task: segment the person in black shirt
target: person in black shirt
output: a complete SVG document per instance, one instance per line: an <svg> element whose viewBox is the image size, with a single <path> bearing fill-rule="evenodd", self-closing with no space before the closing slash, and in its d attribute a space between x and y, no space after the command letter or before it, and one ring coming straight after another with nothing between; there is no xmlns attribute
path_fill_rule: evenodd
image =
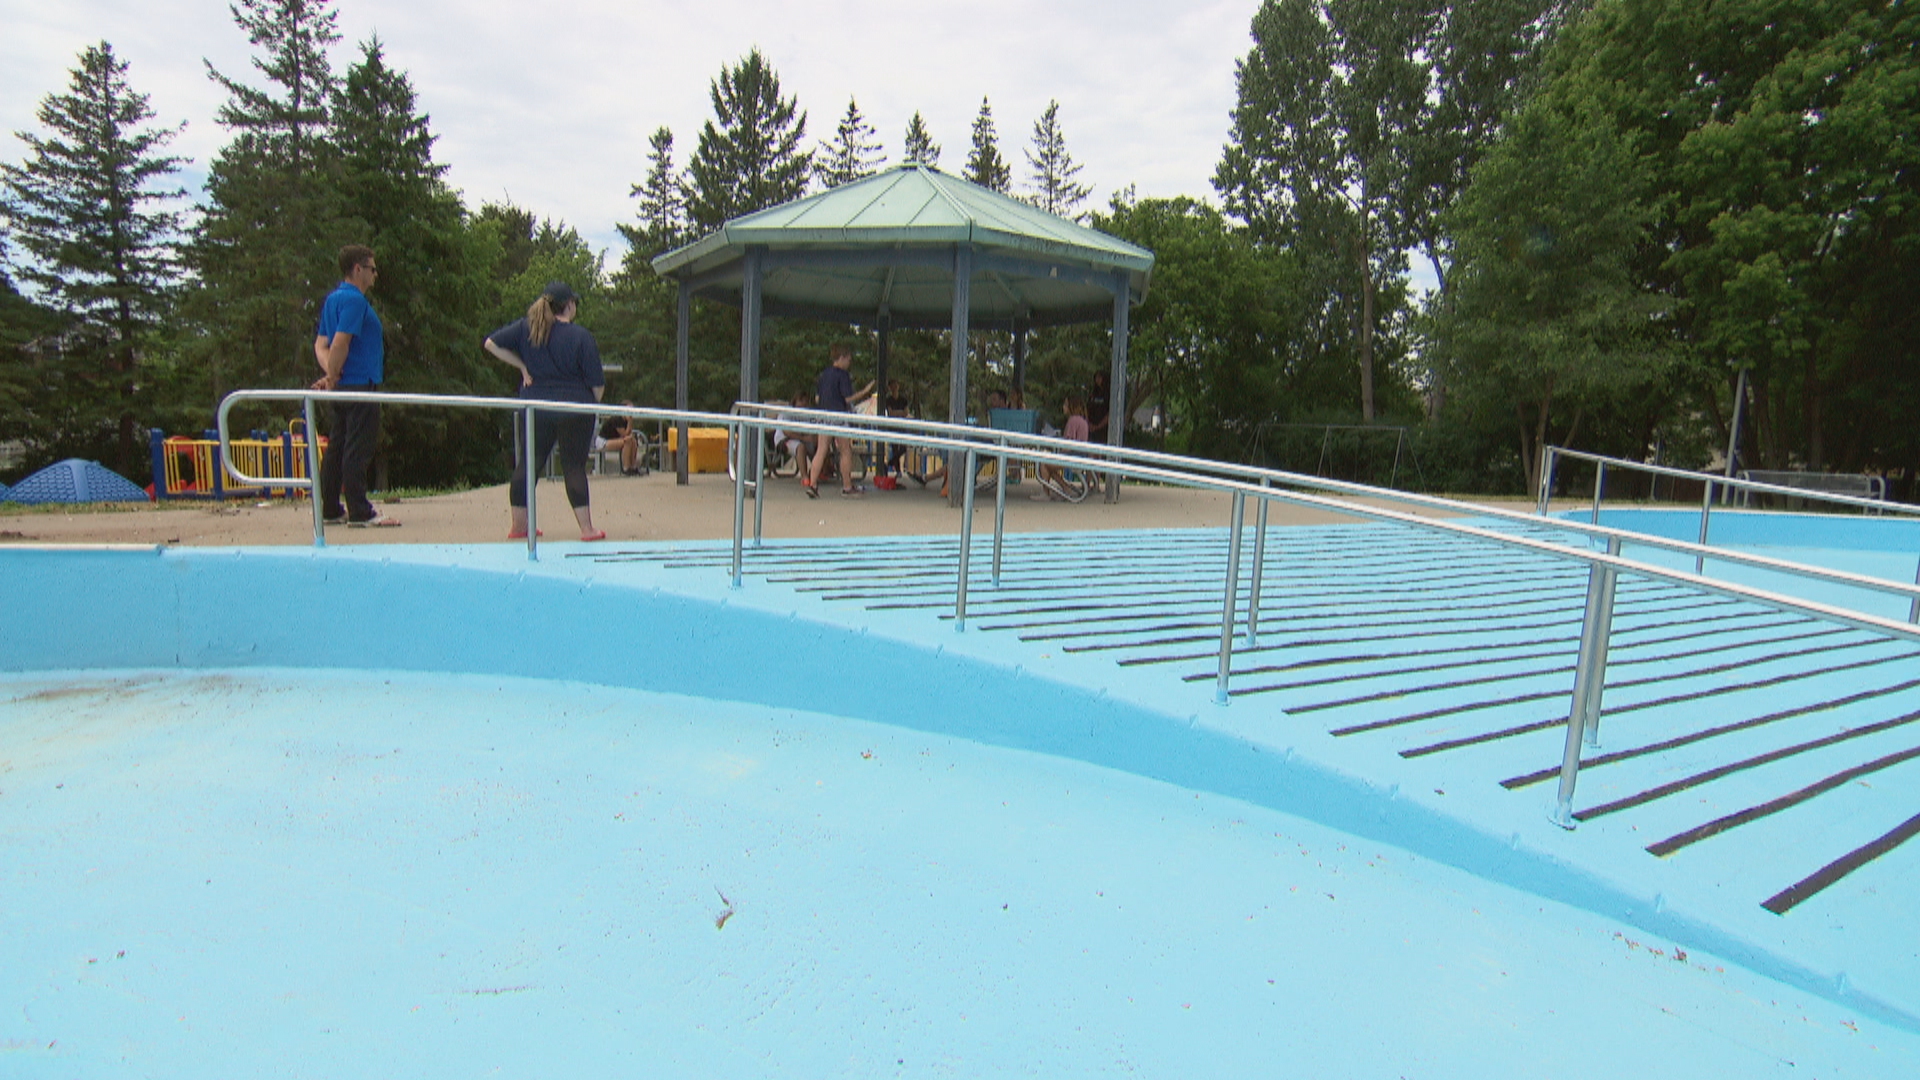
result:
<svg viewBox="0 0 1920 1080"><path fill-rule="evenodd" d="M639 432L634 430L631 417L623 415L608 416L602 423L594 445L594 450L617 450L620 455L622 476L646 475L647 469L643 461L645 443ZM623 401L622 406L631 407L632 401Z"/></svg>
<svg viewBox="0 0 1920 1080"><path fill-rule="evenodd" d="M849 373L852 363L852 347L844 343L837 343L830 348L830 363L820 374L817 385L818 408L824 411L851 413L854 406L870 397L875 389L872 382L856 393ZM865 488L853 480L853 456L852 441L843 435L820 439L810 463L803 486L809 498L818 497L817 487L830 446L838 445L843 497L864 494Z"/></svg>
<svg viewBox="0 0 1920 1080"><path fill-rule="evenodd" d="M597 342L589 331L574 324L579 298L567 284L552 281L530 307L527 316L488 335L483 345L488 353L521 371L521 398L595 404L604 396L605 380ZM535 412L533 447L523 446L509 490L511 517L508 539L524 539L527 534L526 484L530 462L543 462L557 444L567 495L585 542L604 540L607 534L593 526L585 465L594 431L591 413Z"/></svg>
<svg viewBox="0 0 1920 1080"><path fill-rule="evenodd" d="M1088 436L1089 441L1096 444L1106 444L1109 439L1109 414L1110 408L1109 377L1105 371L1098 371L1094 375L1085 403L1089 429Z"/></svg>

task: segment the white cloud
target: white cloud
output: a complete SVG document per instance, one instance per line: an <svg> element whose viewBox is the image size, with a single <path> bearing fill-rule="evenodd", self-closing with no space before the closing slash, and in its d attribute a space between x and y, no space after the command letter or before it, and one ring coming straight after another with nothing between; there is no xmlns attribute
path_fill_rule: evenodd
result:
<svg viewBox="0 0 1920 1080"><path fill-rule="evenodd" d="M436 154L472 205L505 197L574 226L599 246L618 247L614 226L634 213L628 189L643 177L648 135L664 124L676 135L676 158L683 165L711 111L708 85L719 70L758 45L807 112L810 137L827 138L852 95L895 161L907 120L922 112L952 171L961 167L980 98L990 97L1001 147L1022 184L1032 123L1057 98L1069 146L1098 202L1130 182L1144 195L1212 195L1210 179L1228 130L1234 62L1249 49L1248 27L1258 0L1052 0L980 0L968 5L840 0L796 4L748 0L711 0L703 4L587 0L542 12L498 0L351 0L336 7L343 40L333 53L336 69L345 70L366 38L377 32L392 64L408 73L439 138ZM250 47L222 3L159 5L122 0L74 0L52 5L0 0L0 124L8 131L34 128L38 100L65 87L80 49L104 37L130 63L133 86L150 97L160 123L190 122L174 149L195 159L197 176L226 140L214 117L225 96L206 76L203 57L230 76L256 81ZM11 140L0 159L19 160L21 146Z"/></svg>

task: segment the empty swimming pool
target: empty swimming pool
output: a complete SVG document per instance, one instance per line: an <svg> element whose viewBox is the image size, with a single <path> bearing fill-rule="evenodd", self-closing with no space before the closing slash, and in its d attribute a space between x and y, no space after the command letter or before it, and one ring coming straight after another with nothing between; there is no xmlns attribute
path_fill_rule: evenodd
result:
<svg viewBox="0 0 1920 1080"><path fill-rule="evenodd" d="M698 567L713 550L694 545L527 566L508 549L2 553L7 611L0 699L0 1060L10 1075L1105 1075L1800 1075L1904 1076L1920 1063L1920 1041L1907 1029L1582 905L1554 900L1607 867L1554 876L1540 837L1470 820L1490 799L1465 788L1414 795L1347 774L1362 763L1302 734L1253 737L1256 710L1204 711L1193 688L1057 644L953 629L925 610L833 599L759 577L739 591ZM1433 857L1378 837L1428 835ZM1474 874L1500 850L1516 867ZM1465 825L1432 809L1458 800Z"/></svg>

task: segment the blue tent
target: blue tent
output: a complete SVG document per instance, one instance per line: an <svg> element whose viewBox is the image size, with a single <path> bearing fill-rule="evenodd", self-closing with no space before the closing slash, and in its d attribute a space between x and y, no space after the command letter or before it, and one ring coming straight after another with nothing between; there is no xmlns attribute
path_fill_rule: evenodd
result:
<svg viewBox="0 0 1920 1080"><path fill-rule="evenodd" d="M23 504L148 501L148 496L144 490L98 463L79 459L68 459L36 472L10 489L5 497Z"/></svg>

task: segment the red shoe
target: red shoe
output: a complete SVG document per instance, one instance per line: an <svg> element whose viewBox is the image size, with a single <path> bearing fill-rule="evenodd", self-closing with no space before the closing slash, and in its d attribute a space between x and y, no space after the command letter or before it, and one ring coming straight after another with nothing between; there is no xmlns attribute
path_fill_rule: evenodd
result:
<svg viewBox="0 0 1920 1080"><path fill-rule="evenodd" d="M525 529L513 530L511 528L506 538L511 541L520 540L525 540L527 536ZM544 530L536 530L536 537L544 537Z"/></svg>
<svg viewBox="0 0 1920 1080"><path fill-rule="evenodd" d="M593 542L604 541L607 537L607 533L603 530L598 530L594 532L582 534L580 538L582 542Z"/></svg>

